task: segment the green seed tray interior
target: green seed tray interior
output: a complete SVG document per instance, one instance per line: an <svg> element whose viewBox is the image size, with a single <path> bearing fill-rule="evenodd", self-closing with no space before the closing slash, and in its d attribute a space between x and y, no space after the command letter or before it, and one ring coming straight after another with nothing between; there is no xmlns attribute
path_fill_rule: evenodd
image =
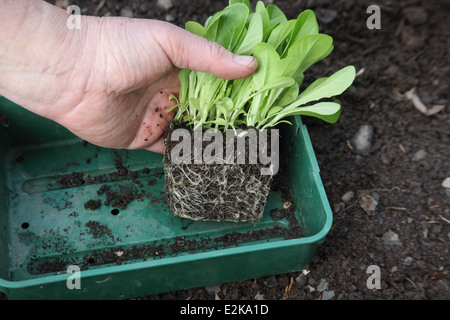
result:
<svg viewBox="0 0 450 320"><path fill-rule="evenodd" d="M331 226L332 216L319 174L319 170L306 128L298 117L292 118L292 126L283 126L281 132L281 165L284 177L290 178L287 190L275 189L270 193L262 220L255 224L246 223L194 221L173 216L165 201L165 187L162 156L143 150L126 151L102 148L84 142L54 122L35 115L0 96L0 289L9 299L114 299L127 298L301 270L310 263L317 247L323 241ZM77 275L66 270L73 264L81 271ZM77 279L80 285L79 289L67 284ZM287 198L292 204L288 209L282 210Z"/></svg>

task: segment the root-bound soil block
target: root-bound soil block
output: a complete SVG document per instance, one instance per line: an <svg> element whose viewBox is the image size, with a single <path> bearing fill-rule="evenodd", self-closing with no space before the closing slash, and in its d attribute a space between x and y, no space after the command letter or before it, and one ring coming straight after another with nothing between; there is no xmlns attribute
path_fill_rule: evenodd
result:
<svg viewBox="0 0 450 320"><path fill-rule="evenodd" d="M219 131L200 129L194 132L180 124L172 122L167 127L165 137L165 148L164 167L166 186L166 193L168 204L175 215L195 220L233 221L238 222L250 221L255 222L261 220L273 176L274 170L278 168L278 130L266 130L264 134L252 128L245 128L241 131L245 134L241 136L232 130L228 130L227 134ZM262 162L259 154L267 156ZM206 138L208 134L215 136Z"/></svg>

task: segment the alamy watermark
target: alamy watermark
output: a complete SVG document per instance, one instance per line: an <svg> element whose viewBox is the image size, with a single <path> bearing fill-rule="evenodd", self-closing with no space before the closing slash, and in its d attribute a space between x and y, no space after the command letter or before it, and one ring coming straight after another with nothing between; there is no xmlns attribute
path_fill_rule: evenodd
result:
<svg viewBox="0 0 450 320"><path fill-rule="evenodd" d="M371 275L367 278L366 284L367 288L371 290L376 289L381 289L381 274L380 267L376 265L370 265L365 272Z"/></svg>
<svg viewBox="0 0 450 320"><path fill-rule="evenodd" d="M366 24L367 28L371 30L376 29L381 29L381 8L377 5L371 5L367 7L366 13L371 15L367 18ZM66 23L67 27L71 30L77 29L81 29L81 10L79 6L75 5L71 5L67 7L67 11L70 15Z"/></svg>
<svg viewBox="0 0 450 320"><path fill-rule="evenodd" d="M270 129L270 142L267 129L261 130L250 128L246 130L238 129L228 129L225 133L219 130L210 129L203 131L201 127L193 131L181 128L177 128L171 133L171 142L178 142L172 149L170 155L173 164L260 164L266 166L261 168L261 175L273 175L277 173L279 168L279 129ZM203 148L204 144L208 145Z"/></svg>
<svg viewBox="0 0 450 320"><path fill-rule="evenodd" d="M80 290L81 288L81 271L78 265L69 265L67 269L67 274L69 274L68 278L66 281L66 285L69 290L73 290L75 289Z"/></svg>
<svg viewBox="0 0 450 320"><path fill-rule="evenodd" d="M368 19L367 18L366 24L367 28L371 30L376 29L381 29L381 11L379 6L375 5L371 5L367 8L366 13L370 15Z"/></svg>
<svg viewBox="0 0 450 320"><path fill-rule="evenodd" d="M79 6L75 5L70 5L67 9L67 14L68 12L70 16L68 18L66 22L66 25L69 30L72 30L77 29L77 30L81 29L81 10Z"/></svg>

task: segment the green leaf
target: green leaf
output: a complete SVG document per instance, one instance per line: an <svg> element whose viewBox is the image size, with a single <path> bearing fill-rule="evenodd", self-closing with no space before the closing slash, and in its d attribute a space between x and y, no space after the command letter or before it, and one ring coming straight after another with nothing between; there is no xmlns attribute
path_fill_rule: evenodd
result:
<svg viewBox="0 0 450 320"><path fill-rule="evenodd" d="M178 77L180 81L180 85L179 100L181 104L187 103L186 102L188 98L189 80L190 72L192 71L185 69L179 71Z"/></svg>
<svg viewBox="0 0 450 320"><path fill-rule="evenodd" d="M266 7L262 1L257 2L253 13L250 0L229 0L229 5L207 19L204 27L196 22L188 22L185 27L187 31L216 42L234 53L242 55L253 55L258 61L259 67L256 73L249 77L235 80L220 79L209 73L186 70L181 70L179 74L180 84L180 92L177 98L171 95L172 110L178 109L174 119L185 120L190 128L204 127L223 130L230 127L235 129L242 125L253 126L260 129L270 127L280 123L290 123L284 118L294 115L302 115L315 117L331 123L338 120L341 108L338 102L319 102L324 98L328 98L341 94L353 83L355 76L355 69L351 66L342 69L329 77L321 78L315 81L299 95L299 88L304 78L305 71L313 64L326 57L333 49L332 37L320 33L314 11L307 10L298 15L297 19L288 21L285 15L276 5L270 4ZM313 105L304 106L313 101L318 101Z"/></svg>
<svg viewBox="0 0 450 320"><path fill-rule="evenodd" d="M192 21L188 21L187 23L186 21L185 28L186 30L201 37L206 37L206 33L207 33L206 29L200 24L196 22Z"/></svg>
<svg viewBox="0 0 450 320"><path fill-rule="evenodd" d="M292 103L297 99L299 92L299 86L296 82L294 85L288 88L279 96L278 100L276 100L275 104L283 107L288 105Z"/></svg>
<svg viewBox="0 0 450 320"><path fill-rule="evenodd" d="M165 111L167 112L170 112L179 107L180 105L178 100L176 96L172 94L169 95L169 101L171 102L175 102L173 101L177 102Z"/></svg>
<svg viewBox="0 0 450 320"><path fill-rule="evenodd" d="M223 10L218 12L208 18L205 23L205 29L209 31L212 27L212 26L217 24L221 16L226 13L228 7ZM210 40L213 41L215 40Z"/></svg>
<svg viewBox="0 0 450 320"><path fill-rule="evenodd" d="M324 98L328 98L342 94L354 81L356 72L354 66L348 66L333 74L331 77L321 78L315 81L298 96L298 99L291 105L297 105L295 106L303 105L312 101L316 101Z"/></svg>
<svg viewBox="0 0 450 320"><path fill-rule="evenodd" d="M312 10L304 10L298 17L295 25L293 29L288 43L282 56L283 58L286 54L288 49L299 39L305 36L318 33L319 29L316 17Z"/></svg>
<svg viewBox="0 0 450 320"><path fill-rule="evenodd" d="M279 121L275 123L270 125L271 126L265 126L261 128L263 129L273 127L274 127L279 124L282 123L286 123L290 125L292 125L292 123L286 120L282 120L280 121Z"/></svg>
<svg viewBox="0 0 450 320"><path fill-rule="evenodd" d="M272 106L267 114L267 117L269 117L276 113L277 113L282 110L284 109L280 106L273 106L273 108Z"/></svg>
<svg viewBox="0 0 450 320"><path fill-rule="evenodd" d="M272 26L268 29L264 30L263 35L263 37L262 42L266 42L268 38L272 32L280 23L276 23L276 24Z"/></svg>
<svg viewBox="0 0 450 320"><path fill-rule="evenodd" d="M226 12L217 20L217 28L215 31L215 41L221 45L228 50L234 52L234 46L238 43L240 36L242 32L245 27L246 23L249 13L247 6L241 3L237 3L227 7L224 11Z"/></svg>
<svg viewBox="0 0 450 320"><path fill-rule="evenodd" d="M200 111L201 107L200 109L200 103L199 99L193 98L192 97L189 101L190 106L194 109L198 111Z"/></svg>
<svg viewBox="0 0 450 320"><path fill-rule="evenodd" d="M273 80L255 93L253 100L251 104L248 112L250 116L248 118L248 124L253 126L257 123L263 120L273 103L277 99L279 95L284 89L295 85L295 80L291 78L287 77L281 77Z"/></svg>
<svg viewBox="0 0 450 320"><path fill-rule="evenodd" d="M295 77L296 73L296 71L301 61L298 59L285 58L277 61L271 62L274 64L273 73L273 77L285 76L288 77Z"/></svg>
<svg viewBox="0 0 450 320"><path fill-rule="evenodd" d="M272 79L277 72L276 69L277 64L280 59L279 55L272 46L266 43L260 43L255 46L253 55L258 61L259 67L257 71L253 76L256 86L262 87Z"/></svg>
<svg viewBox="0 0 450 320"><path fill-rule="evenodd" d="M320 119L329 123L336 123L339 118L341 110L340 104L332 102L322 102L311 106L303 107L297 109L293 112L288 115L303 115L315 117Z"/></svg>
<svg viewBox="0 0 450 320"><path fill-rule="evenodd" d="M232 5L236 3L240 3L245 4L248 8L250 12L251 10L251 5L249 0L229 0L229 5Z"/></svg>
<svg viewBox="0 0 450 320"><path fill-rule="evenodd" d="M287 19L285 15L280 8L273 4L269 4L266 8L267 12L269 16L270 21L270 25L273 26L277 24L278 23L282 23L286 21L287 21Z"/></svg>
<svg viewBox="0 0 450 320"><path fill-rule="evenodd" d="M260 14L262 19L263 25L263 30L265 30L269 29L271 25L269 15L266 8L265 7L264 3L262 1L258 1L255 9L255 13Z"/></svg>
<svg viewBox="0 0 450 320"><path fill-rule="evenodd" d="M278 123L283 119L289 116L296 115L303 115L318 118L326 122L331 123L335 123L339 118L341 110L340 104L333 102L321 102L311 106L301 107L295 108L291 110L284 109L277 114L271 121L265 124L262 128L271 127Z"/></svg>
<svg viewBox="0 0 450 320"><path fill-rule="evenodd" d="M265 91L274 89L291 87L291 86L295 85L295 81L293 78L287 77L280 77L275 79L266 85L261 89L261 91Z"/></svg>
<svg viewBox="0 0 450 320"><path fill-rule="evenodd" d="M267 40L267 43L271 45L280 55L284 50L286 45L288 44L289 36L291 34L296 22L294 21L296 20L291 20L280 24L273 30Z"/></svg>
<svg viewBox="0 0 450 320"><path fill-rule="evenodd" d="M309 35L297 40L289 49L286 58L294 59L300 62L295 71L295 75L302 73L312 65L322 59L329 55L333 49L333 40L330 36L323 34L316 34L312 35Z"/></svg>
<svg viewBox="0 0 450 320"><path fill-rule="evenodd" d="M251 55L253 52L255 46L262 41L263 35L263 25L261 16L258 14L253 14L250 21L248 29L246 33L245 37L239 47L236 51L236 54L243 55Z"/></svg>
<svg viewBox="0 0 450 320"><path fill-rule="evenodd" d="M298 73L297 71L297 76L296 74L295 79L298 85L300 86L302 83L304 79L304 73Z"/></svg>
<svg viewBox="0 0 450 320"><path fill-rule="evenodd" d="M217 114L223 114L227 120L232 111L234 106L233 102L230 98L226 97L216 102L216 109Z"/></svg>
<svg viewBox="0 0 450 320"><path fill-rule="evenodd" d="M287 19L283 12L275 5L271 4L269 4L266 8L267 13L269 17L270 27L271 28L265 28L263 34L263 42L266 42L269 37L274 30L281 24L287 21Z"/></svg>

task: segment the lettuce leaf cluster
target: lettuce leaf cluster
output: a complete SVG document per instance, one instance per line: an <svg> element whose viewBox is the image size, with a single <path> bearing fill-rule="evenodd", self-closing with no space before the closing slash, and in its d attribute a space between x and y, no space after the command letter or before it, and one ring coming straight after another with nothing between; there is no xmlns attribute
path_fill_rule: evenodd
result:
<svg viewBox="0 0 450 320"><path fill-rule="evenodd" d="M304 10L296 19L288 20L283 12L276 5L270 4L266 6L259 0L253 12L248 0L230 0L228 6L207 19L204 26L194 21L187 22L185 28L192 33L218 43L231 52L242 55L252 55L258 60L259 66L258 71L250 77L236 80L224 80L207 73L188 70L181 70L179 74L181 85L178 98L171 96L177 101L173 108L178 108L175 117L175 121L184 122L193 129L200 127L223 130L245 126L263 129L275 126L282 122L287 122L286 117L294 115L302 115L316 117L330 123L336 122L340 115L341 107L339 102L321 100L339 95L352 84L355 78L355 67L348 66L327 77L317 79L301 92L300 87L303 81L305 71L315 63L327 57L333 50L333 39L328 35L320 33L316 17L312 10Z"/></svg>

